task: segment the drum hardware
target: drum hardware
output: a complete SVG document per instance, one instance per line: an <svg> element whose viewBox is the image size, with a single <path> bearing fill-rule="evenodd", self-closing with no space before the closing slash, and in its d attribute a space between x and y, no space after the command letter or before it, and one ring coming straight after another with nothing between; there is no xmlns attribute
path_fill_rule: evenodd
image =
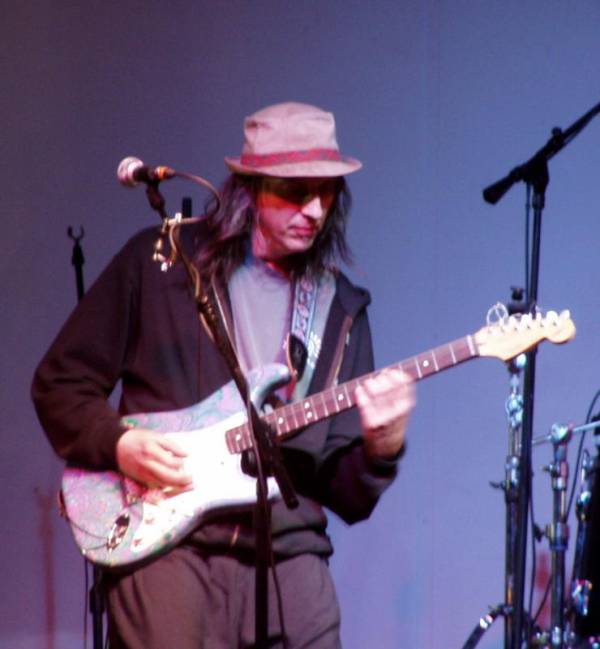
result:
<svg viewBox="0 0 600 649"><path fill-rule="evenodd" d="M600 472L600 453L593 457L586 451L582 456L579 493L575 505L575 510L578 523L573 566L570 619L575 632L582 644L577 645L578 649L600 649L600 561L597 550L600 540L600 480L596 478ZM600 441L598 423L600 416L591 417L590 427L595 426L594 439L597 448ZM588 413L588 422L595 402L600 396L600 390L596 395Z"/></svg>
<svg viewBox="0 0 600 649"><path fill-rule="evenodd" d="M593 583L583 576L581 566L586 546L592 496L593 479L599 468L600 459L593 460L588 452L584 450L581 471L581 488L576 503L576 511L578 523L573 574L568 597L565 576L565 559L569 536L567 497L569 470L567 459L568 444L574 436L600 428L597 420L580 426L554 424L548 434L532 439L532 446L551 442L553 449L553 459L544 469L550 476L553 495L553 511L552 520L538 536L538 540L544 537L548 539L551 555L551 621L549 630L543 630L525 613L525 623L529 629L527 647L539 649L600 649L600 636L583 637L577 631L576 618L588 616L590 596L593 589ZM474 649L484 634L499 616L509 619L513 613L511 559L509 555L510 539L516 521L511 503L519 478L519 463L518 459L520 424L522 420L522 401L519 389L519 373L525 363L519 357L509 364L510 378L510 392L505 404L509 431L509 452L505 464L505 479L501 482L490 482L491 486L504 490L507 507L507 545L505 593L507 601L492 608L481 619L461 649ZM600 437L596 436L596 446L600 445Z"/></svg>
<svg viewBox="0 0 600 649"><path fill-rule="evenodd" d="M578 522L578 529L575 544L575 551L572 580L571 600L572 606L572 615L586 617L589 612L589 603L592 586L591 581L583 576L583 562L588 530L592 493L594 462L586 449L583 454L581 473L581 487L575 509Z"/></svg>

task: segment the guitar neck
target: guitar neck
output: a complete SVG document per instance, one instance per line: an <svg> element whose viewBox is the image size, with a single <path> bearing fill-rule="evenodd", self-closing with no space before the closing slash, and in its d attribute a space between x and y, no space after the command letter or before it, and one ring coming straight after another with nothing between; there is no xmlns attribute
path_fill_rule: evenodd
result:
<svg viewBox="0 0 600 649"><path fill-rule="evenodd" d="M479 352L473 336L469 335L397 363L309 396L297 402L278 408L261 418L267 422L278 438L284 438L311 424L332 416L356 405L355 389L365 381L388 369L401 369L415 381L423 379L478 356ZM246 423L227 431L226 436L227 445L231 453L240 453L252 447L251 435Z"/></svg>

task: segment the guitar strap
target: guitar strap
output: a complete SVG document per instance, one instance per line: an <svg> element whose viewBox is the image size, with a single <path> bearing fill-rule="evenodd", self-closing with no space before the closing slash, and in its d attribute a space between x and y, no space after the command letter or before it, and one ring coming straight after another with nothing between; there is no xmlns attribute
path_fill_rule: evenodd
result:
<svg viewBox="0 0 600 649"><path fill-rule="evenodd" d="M333 273L326 270L319 278L303 277L296 281L294 292L294 303L292 313L291 329L288 341L288 356L294 369L298 370L299 377L295 384L291 396L291 401L296 401L306 396L319 356L326 324L336 288L336 282ZM297 346L297 341L302 343L303 357L299 368L297 360L300 354L293 349Z"/></svg>

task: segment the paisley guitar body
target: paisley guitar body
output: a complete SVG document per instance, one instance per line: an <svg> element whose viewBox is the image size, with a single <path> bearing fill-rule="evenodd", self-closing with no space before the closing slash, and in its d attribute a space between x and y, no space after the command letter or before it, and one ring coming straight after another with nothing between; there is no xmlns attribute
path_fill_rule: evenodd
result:
<svg viewBox="0 0 600 649"><path fill-rule="evenodd" d="M186 468L194 477L194 488L188 491L181 491L147 488L115 471L96 471L70 466L65 469L62 482L62 498L66 515L79 549L86 558L98 565L111 568L130 566L142 562L170 549L200 524L210 510L252 504L256 498L256 481L241 471L240 458L227 447L225 432L247 421L245 409L234 383L230 382L205 400L191 407L175 411L127 415L122 420L126 425L157 430L173 438L187 451ZM248 378L253 403L259 409L270 393L289 380L287 367L277 364L271 364L251 372ZM278 493L275 481L268 479L269 497L276 497Z"/></svg>

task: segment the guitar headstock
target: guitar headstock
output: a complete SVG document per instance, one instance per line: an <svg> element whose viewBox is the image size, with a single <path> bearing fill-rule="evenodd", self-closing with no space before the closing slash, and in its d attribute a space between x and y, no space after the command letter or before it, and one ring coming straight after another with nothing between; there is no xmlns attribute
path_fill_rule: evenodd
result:
<svg viewBox="0 0 600 649"><path fill-rule="evenodd" d="M540 312L534 316L530 314L508 316L505 309L503 314L500 310L500 317L493 323L488 313L488 324L482 328L473 336L480 356L493 356L505 361L513 358L519 354L527 351L543 340L549 340L556 344L561 344L570 340L575 336L576 328L568 310L564 310L559 314L554 311L548 311L544 317ZM497 307L493 307L495 314L499 314Z"/></svg>

